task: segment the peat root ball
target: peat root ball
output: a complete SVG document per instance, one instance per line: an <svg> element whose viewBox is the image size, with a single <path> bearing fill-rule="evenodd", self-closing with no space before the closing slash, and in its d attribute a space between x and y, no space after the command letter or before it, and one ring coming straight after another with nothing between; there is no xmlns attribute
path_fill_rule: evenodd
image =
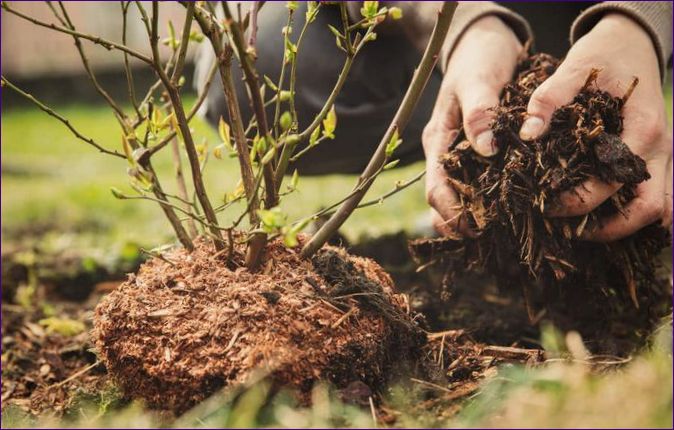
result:
<svg viewBox="0 0 674 430"><path fill-rule="evenodd" d="M449 270L450 279L467 269L486 268L503 284L543 287L549 291L564 291L582 286L607 295L621 295L638 306L644 296L653 295L656 255L670 242L667 231L655 223L626 239L608 244L592 243L580 240L584 233L598 227L612 216L624 216L629 212L628 203L635 198L637 185L650 177L643 159L632 153L620 137L623 128L622 107L636 84L636 79L622 97L615 97L597 88L596 79L599 71L593 70L582 89L571 103L556 110L552 118L549 131L540 138L530 142L519 139L519 130L526 116L526 108L533 91L555 71L559 62L549 55L539 54L526 59L519 64L514 81L505 87L492 126L499 152L495 157L483 158L475 153L462 135L452 142L441 162L449 176L449 182L458 193L463 210L461 216L477 233L477 238L424 241L411 244L417 255L427 261L443 259ZM571 192L592 177L606 183L617 182L624 184L616 194L586 216L570 218L552 218L545 216L548 210L559 205L562 193Z"/></svg>
<svg viewBox="0 0 674 430"><path fill-rule="evenodd" d="M183 411L221 387L248 381L255 371L267 374L276 384L290 386L306 392L317 379L325 379L341 387L355 381L362 381L374 389L403 366L414 362L426 337L413 320L405 296L393 294L391 278L372 260L350 256L339 248L325 248L310 261L301 259L295 251L273 242L267 249L266 262L257 274L235 265L243 261L243 249L236 249L228 267L225 257L216 255L210 244L201 241L193 253L178 248L163 255L166 259L151 259L115 291L103 299L96 309L94 335L99 352L110 373L130 397L143 398L153 407Z"/></svg>

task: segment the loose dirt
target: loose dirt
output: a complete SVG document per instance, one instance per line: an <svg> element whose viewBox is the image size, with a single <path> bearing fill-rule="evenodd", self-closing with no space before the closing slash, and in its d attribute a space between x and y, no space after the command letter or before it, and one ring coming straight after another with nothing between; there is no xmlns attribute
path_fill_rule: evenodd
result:
<svg viewBox="0 0 674 430"><path fill-rule="evenodd" d="M538 54L521 61L512 83L505 86L492 128L500 152L492 158L481 157L473 151L461 132L441 161L449 176L449 182L459 195L463 219L476 233L476 237L423 240L411 243L413 250L422 262L437 262L447 270L446 282L451 284L468 272L482 270L495 276L500 288L516 288L523 291L530 320L540 319L541 312L557 313L572 322L579 314L592 324L584 331L600 337L617 330L638 331L666 314L671 300L671 284L656 275L659 264L657 256L670 242L670 234L656 222L625 239L610 243L594 243L582 240L584 233L600 226L605 217L625 212L625 207L636 195L636 186L650 177L643 159L632 153L620 137L623 127L622 108L637 83L636 79L622 97L616 97L596 87L597 70L593 70L583 88L571 103L556 110L551 121L550 130L540 138L530 142L521 141L518 132L526 116L526 108L532 92L556 70L560 61L548 55ZM562 193L571 192L592 177L606 183L618 182L624 184L616 194L587 215L569 218L552 218L547 216L548 210L559 205ZM626 315L615 327L613 315Z"/></svg>

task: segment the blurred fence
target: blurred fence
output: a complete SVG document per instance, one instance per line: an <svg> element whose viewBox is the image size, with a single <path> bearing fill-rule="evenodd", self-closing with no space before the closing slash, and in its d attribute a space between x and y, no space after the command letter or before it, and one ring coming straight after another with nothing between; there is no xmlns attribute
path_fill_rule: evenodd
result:
<svg viewBox="0 0 674 430"><path fill-rule="evenodd" d="M1 60L2 74L48 102L78 101L95 102L99 100L85 75L80 58L71 36L38 26L2 10L1 17ZM78 31L118 42L122 41L122 18L120 1L71 2L65 1L64 6ZM101 83L113 94L118 93L123 98L126 84L123 68L123 55L117 51L109 50L84 40L83 45L90 63ZM149 53L148 37L136 6L132 4L129 9L127 24L127 44L134 49ZM167 22L171 20L179 34L184 18L183 7L175 2L161 2L160 7L160 37L168 36ZM16 2L7 2L14 9L45 22L59 24L46 2ZM135 78L142 87L155 78L147 67L141 67L138 60L130 58ZM24 102L9 92L3 92L3 109ZM161 51L164 58L168 58L170 52L168 47L161 45ZM193 67L188 65L186 72L188 79ZM149 12L150 2L141 2ZM53 6L58 10L58 3L52 2Z"/></svg>

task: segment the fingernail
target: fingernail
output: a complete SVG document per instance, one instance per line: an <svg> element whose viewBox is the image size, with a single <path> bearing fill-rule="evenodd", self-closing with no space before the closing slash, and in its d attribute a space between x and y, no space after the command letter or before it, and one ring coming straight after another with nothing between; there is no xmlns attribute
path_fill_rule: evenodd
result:
<svg viewBox="0 0 674 430"><path fill-rule="evenodd" d="M493 131L489 130L482 133L476 138L475 145L475 149L479 154L483 156L488 157L495 155L498 151L494 140Z"/></svg>
<svg viewBox="0 0 674 430"><path fill-rule="evenodd" d="M521 128L519 135L522 140L531 140L539 137L542 133L544 129L545 124L543 120L538 117L532 116L525 120Z"/></svg>

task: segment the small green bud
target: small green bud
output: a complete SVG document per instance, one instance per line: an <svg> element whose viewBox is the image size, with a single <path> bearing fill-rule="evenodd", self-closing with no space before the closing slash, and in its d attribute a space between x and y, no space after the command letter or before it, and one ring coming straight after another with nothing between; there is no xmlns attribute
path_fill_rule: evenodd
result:
<svg viewBox="0 0 674 430"><path fill-rule="evenodd" d="M280 118L280 125L283 131L287 130L291 127L292 123L292 117L289 111L284 111Z"/></svg>
<svg viewBox="0 0 674 430"><path fill-rule="evenodd" d="M285 143L292 146L297 145L299 142L299 137L297 134L293 134L286 137Z"/></svg>
<svg viewBox="0 0 674 430"><path fill-rule="evenodd" d="M292 94L291 92L286 90L283 90L279 92L279 98L282 102L286 102L290 100Z"/></svg>
<svg viewBox="0 0 674 430"><path fill-rule="evenodd" d="M383 168L383 170L388 170L393 168L398 164L400 160L398 159L393 161L392 161L386 164Z"/></svg>
<svg viewBox="0 0 674 430"><path fill-rule="evenodd" d="M398 7L391 7L388 11L388 15L394 20L398 20L402 18L402 10Z"/></svg>
<svg viewBox="0 0 674 430"><path fill-rule="evenodd" d="M121 200L126 199L126 197L122 192L122 191L115 187L111 187L110 190L114 197Z"/></svg>

